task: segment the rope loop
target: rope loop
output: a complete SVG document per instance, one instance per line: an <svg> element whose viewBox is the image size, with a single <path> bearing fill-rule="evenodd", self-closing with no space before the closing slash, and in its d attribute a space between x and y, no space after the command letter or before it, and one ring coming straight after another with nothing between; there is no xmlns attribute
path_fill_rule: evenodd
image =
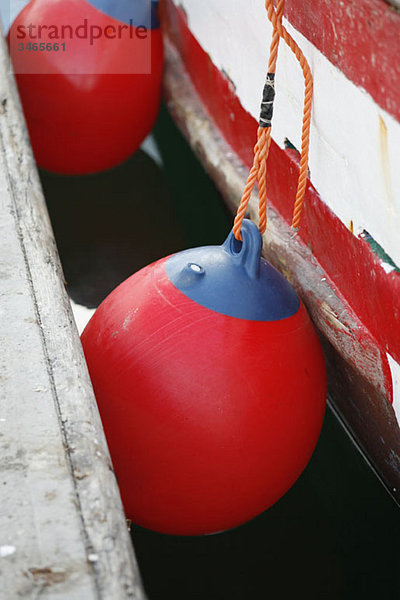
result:
<svg viewBox="0 0 400 600"><path fill-rule="evenodd" d="M302 69L305 85L301 145L300 168L292 221L292 228L297 230L300 222L307 182L308 170L309 146L313 85L313 81L309 65L301 50L282 24L285 0L277 0L276 9L272 0L265 0L265 5L268 17L273 27L273 31L268 66L268 71L264 88L257 134L257 142L254 148L254 158L236 215L233 230L236 239L242 241L241 228L254 186L257 181L259 193L259 229L261 234L265 233L267 222L267 202L266 167L271 141L271 128L275 90L275 72L280 38L282 38L295 55Z"/></svg>

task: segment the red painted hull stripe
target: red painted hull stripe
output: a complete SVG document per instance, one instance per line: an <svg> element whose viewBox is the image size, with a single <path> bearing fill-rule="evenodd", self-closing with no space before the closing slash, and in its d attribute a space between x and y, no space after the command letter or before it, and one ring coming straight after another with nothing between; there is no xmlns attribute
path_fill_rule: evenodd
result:
<svg viewBox="0 0 400 600"><path fill-rule="evenodd" d="M364 0L356 2L352 0L319 0L315 2L304 2L304 0L287 0L285 15L296 30L300 32L353 82L367 91L379 106L380 106L400 121L400 107L398 85L400 78L400 12L382 0Z"/></svg>

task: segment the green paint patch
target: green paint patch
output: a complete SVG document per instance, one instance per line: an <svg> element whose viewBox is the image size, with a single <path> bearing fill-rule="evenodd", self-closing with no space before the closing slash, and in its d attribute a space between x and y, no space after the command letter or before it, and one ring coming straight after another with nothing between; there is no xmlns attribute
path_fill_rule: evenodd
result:
<svg viewBox="0 0 400 600"><path fill-rule="evenodd" d="M284 139L284 143L285 149L290 149L294 150L299 154L300 154L299 150L296 147L287 137Z"/></svg>
<svg viewBox="0 0 400 600"><path fill-rule="evenodd" d="M361 234L362 239L364 239L370 246L372 250L378 257L381 261L393 267L393 270L400 273L400 269L377 241L365 230Z"/></svg>

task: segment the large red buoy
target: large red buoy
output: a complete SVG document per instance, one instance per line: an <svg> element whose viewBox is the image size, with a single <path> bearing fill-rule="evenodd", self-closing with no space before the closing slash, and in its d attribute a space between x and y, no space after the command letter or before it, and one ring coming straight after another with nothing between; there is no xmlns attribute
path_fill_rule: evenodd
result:
<svg viewBox="0 0 400 600"><path fill-rule="evenodd" d="M318 337L303 305L293 288L279 272L261 257L262 238L256 226L245 220L242 226L243 242L238 242L231 233L223 245L188 250L156 262L131 277L114 290L99 307L82 335L83 346L118 480L127 516L139 525L168 534L204 534L232 528L256 516L277 501L292 485L305 467L317 442L324 417L326 386L324 360Z"/></svg>
<svg viewBox="0 0 400 600"><path fill-rule="evenodd" d="M31 0L14 21L9 32L10 53L35 156L39 166L52 171L65 174L86 174L107 169L123 161L136 150L153 126L160 104L162 65L162 41L156 13L157 2L149 0Z"/></svg>

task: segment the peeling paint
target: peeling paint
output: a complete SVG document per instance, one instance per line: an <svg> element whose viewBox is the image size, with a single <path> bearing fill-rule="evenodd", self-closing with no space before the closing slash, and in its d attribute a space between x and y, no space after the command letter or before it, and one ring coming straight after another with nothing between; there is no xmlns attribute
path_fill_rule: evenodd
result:
<svg viewBox="0 0 400 600"><path fill-rule="evenodd" d="M350 335L352 335L352 331L346 324L341 321L339 317L334 311L327 303L328 302L324 301L320 304L320 309L326 319L326 322L334 328Z"/></svg>
<svg viewBox="0 0 400 600"><path fill-rule="evenodd" d="M389 365L392 378L392 396L393 400L392 404L396 417L397 421L400 427L400 366L393 358L388 352L387 357Z"/></svg>
<svg viewBox="0 0 400 600"><path fill-rule="evenodd" d="M0 546L0 558L4 558L13 555L16 551L16 547L11 545L2 545L4 546Z"/></svg>
<svg viewBox="0 0 400 600"><path fill-rule="evenodd" d="M66 572L62 570L57 570L50 567L45 567L43 568L32 568L28 569L29 574L33 577L34 582L46 587L56 584L62 583L66 580L67 576Z"/></svg>

